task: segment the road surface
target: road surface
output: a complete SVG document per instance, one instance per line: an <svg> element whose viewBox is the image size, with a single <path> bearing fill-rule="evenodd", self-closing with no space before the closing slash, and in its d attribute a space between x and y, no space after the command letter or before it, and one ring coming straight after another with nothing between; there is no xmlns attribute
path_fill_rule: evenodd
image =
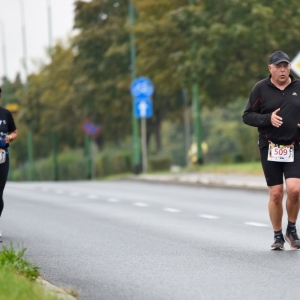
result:
<svg viewBox="0 0 300 300"><path fill-rule="evenodd" d="M8 183L5 192L5 206L1 223L3 234L3 244L9 246L10 242L19 247L27 247L26 256L39 266L43 278L58 286L72 287L81 293L79 299L132 300L252 299L299 299L300 288L299 279L300 252L291 250L279 252L268 250L274 239L267 211L268 196L266 192L177 185L122 181L113 182L70 182ZM284 229L287 223L284 217Z"/></svg>

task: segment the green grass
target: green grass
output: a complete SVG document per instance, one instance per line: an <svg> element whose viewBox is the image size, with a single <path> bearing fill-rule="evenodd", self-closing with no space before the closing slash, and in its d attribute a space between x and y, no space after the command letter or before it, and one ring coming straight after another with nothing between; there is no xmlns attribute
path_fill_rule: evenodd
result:
<svg viewBox="0 0 300 300"><path fill-rule="evenodd" d="M263 175L262 167L260 162L249 162L245 163L223 164L209 164L197 165L189 167L182 169L182 171L197 172L201 172L222 173L231 173L235 174L254 175Z"/></svg>
<svg viewBox="0 0 300 300"><path fill-rule="evenodd" d="M181 168L179 172L201 172L214 173L229 174L254 175L258 175L263 176L262 166L260 162L249 162L245 163L236 163L228 164L230 163L222 164L211 164L195 165L184 168ZM107 177L97 178L97 180L106 181L112 181L120 179L127 179L135 175L132 173L124 173L122 174L112 175ZM165 171L148 172L147 174L153 174L160 175L174 173L167 170Z"/></svg>
<svg viewBox="0 0 300 300"><path fill-rule="evenodd" d="M58 299L45 293L45 291L42 287L26 278L16 273L10 268L6 267L0 269L0 286L1 284L0 293L0 300L41 300L45 300Z"/></svg>
<svg viewBox="0 0 300 300"><path fill-rule="evenodd" d="M19 251L15 251L12 245L8 248L4 246L3 247L0 253L0 300L45 300L58 299L52 296L45 292L44 288L43 288L34 281L39 275L38 268L29 262L24 258L25 248Z"/></svg>

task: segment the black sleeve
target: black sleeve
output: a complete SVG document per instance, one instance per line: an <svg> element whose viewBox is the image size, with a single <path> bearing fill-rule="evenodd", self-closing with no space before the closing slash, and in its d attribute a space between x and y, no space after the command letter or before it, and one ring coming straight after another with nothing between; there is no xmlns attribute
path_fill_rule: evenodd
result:
<svg viewBox="0 0 300 300"><path fill-rule="evenodd" d="M12 115L10 111L7 111L7 117L8 125L7 123L8 132L10 133L16 130L17 129Z"/></svg>
<svg viewBox="0 0 300 300"><path fill-rule="evenodd" d="M244 112L242 117L245 124L255 127L263 127L271 125L271 113L266 114L262 114L261 111L261 100L262 102L261 93L261 86L260 84L256 84L253 88L251 92Z"/></svg>

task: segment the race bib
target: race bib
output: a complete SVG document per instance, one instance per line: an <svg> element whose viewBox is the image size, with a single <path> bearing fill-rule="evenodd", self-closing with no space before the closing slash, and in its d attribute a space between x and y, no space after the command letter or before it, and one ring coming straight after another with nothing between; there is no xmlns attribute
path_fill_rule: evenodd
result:
<svg viewBox="0 0 300 300"><path fill-rule="evenodd" d="M294 160L294 146L293 144L289 145L283 145L275 144L271 142L269 142L268 159L269 161L284 162L293 162Z"/></svg>
<svg viewBox="0 0 300 300"><path fill-rule="evenodd" d="M0 164L5 163L6 159L6 154L5 150L1 149L0 150Z"/></svg>

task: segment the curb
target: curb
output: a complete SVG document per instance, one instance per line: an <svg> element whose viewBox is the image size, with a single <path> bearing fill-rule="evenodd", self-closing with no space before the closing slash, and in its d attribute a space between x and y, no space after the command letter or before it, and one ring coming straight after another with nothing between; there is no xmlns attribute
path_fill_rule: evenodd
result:
<svg viewBox="0 0 300 300"><path fill-rule="evenodd" d="M78 299L68 293L66 289L57 287L45 280L40 277L39 276L36 280L36 283L42 285L42 286L45 290L47 292L51 295L55 296L60 300L76 300Z"/></svg>
<svg viewBox="0 0 300 300"><path fill-rule="evenodd" d="M136 181L151 183L170 184L193 186L203 187L218 188L238 189L264 192L262 191L268 192L267 185L263 182L262 184L258 184L255 182L232 182L224 180L207 180L199 178L194 178L190 181L188 178L177 176L179 177L169 178L167 179L159 176L150 178L149 176L145 177L138 177L124 178L120 180Z"/></svg>

